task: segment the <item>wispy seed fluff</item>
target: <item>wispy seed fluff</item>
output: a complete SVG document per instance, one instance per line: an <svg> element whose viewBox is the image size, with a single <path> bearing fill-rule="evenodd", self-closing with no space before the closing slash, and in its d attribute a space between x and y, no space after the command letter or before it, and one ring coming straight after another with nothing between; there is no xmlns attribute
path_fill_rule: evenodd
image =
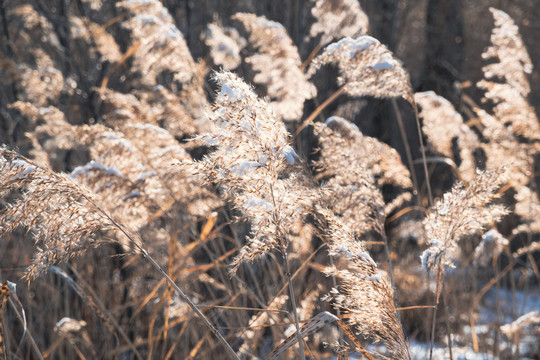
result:
<svg viewBox="0 0 540 360"><path fill-rule="evenodd" d="M342 39L327 46L322 54L315 58L307 74L313 75L321 66L328 64L337 64L340 75L337 82L343 86L346 93L352 96L372 96L380 98L402 97L410 103L414 105L414 99L408 73L404 69L399 61L395 59L390 51L375 38L368 36L361 36L354 39L347 37Z"/></svg>
<svg viewBox="0 0 540 360"><path fill-rule="evenodd" d="M242 261L254 259L273 249L285 252L288 244L288 230L302 212L307 200L297 171L291 171L299 158L289 143L289 135L284 126L271 111L268 103L258 98L251 88L233 73L227 72L220 72L213 75L220 88L217 95L213 119L217 125L214 133L199 136L198 140L216 148L200 162L194 164L198 173L208 181L218 184L220 189L240 212L252 222L252 233L244 247L233 262L233 273Z"/></svg>
<svg viewBox="0 0 540 360"><path fill-rule="evenodd" d="M427 237L430 241L431 246L422 254L421 258L423 267L435 273L437 284L436 296L439 297L444 276L444 266L454 266L453 260L458 249L458 242L461 237L482 229L486 226L497 221L508 212L502 205L490 205L491 201L499 196L497 190L507 180L502 168L492 171L479 171L467 188L459 181L452 190L444 195L443 199L435 204L424 221L425 228Z"/></svg>

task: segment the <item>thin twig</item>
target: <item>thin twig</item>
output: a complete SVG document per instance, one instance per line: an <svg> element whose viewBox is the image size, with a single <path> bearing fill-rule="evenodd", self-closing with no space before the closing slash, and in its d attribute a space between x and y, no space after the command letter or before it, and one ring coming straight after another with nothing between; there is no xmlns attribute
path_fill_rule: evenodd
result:
<svg viewBox="0 0 540 360"><path fill-rule="evenodd" d="M331 103L342 94L345 93L345 85L343 85L331 95L320 105L304 120L300 127L296 130L295 135L296 138L304 128L311 124L316 117Z"/></svg>
<svg viewBox="0 0 540 360"><path fill-rule="evenodd" d="M419 187L410 146L407 137L403 121L396 99L392 97L391 101L394 112L395 113L400 133L405 149L406 156L409 167L411 171L411 175L413 183L414 189L416 192L417 197L419 206L421 206L421 200L419 196Z"/></svg>
<svg viewBox="0 0 540 360"><path fill-rule="evenodd" d="M294 292L294 288L292 282L292 275L290 271L289 263L287 254L285 251L283 255L284 256L284 260L289 288L290 298L292 305L293 312L295 320L295 324L297 332L298 341L300 352L301 359L305 360L305 355L303 346L302 333L300 329L299 321Z"/></svg>
<svg viewBox="0 0 540 360"><path fill-rule="evenodd" d="M126 236L133 245L150 263L175 290L180 297L186 302L199 318L201 318L206 326L211 330L218 339L225 347L233 359L241 360L223 336L211 323L208 319L179 287L167 274L164 270L143 247L142 242L136 240L121 224L117 222L105 211L89 198L86 199L93 204L97 210L99 210L120 232Z"/></svg>

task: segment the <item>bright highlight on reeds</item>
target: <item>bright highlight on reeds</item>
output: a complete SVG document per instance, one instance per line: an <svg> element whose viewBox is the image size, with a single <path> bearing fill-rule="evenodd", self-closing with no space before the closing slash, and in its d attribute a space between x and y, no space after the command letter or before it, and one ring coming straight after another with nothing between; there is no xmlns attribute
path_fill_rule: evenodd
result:
<svg viewBox="0 0 540 360"><path fill-rule="evenodd" d="M252 236L247 239L248 244L242 248L233 262L233 273L243 261L255 259L274 249L283 253L287 252L289 231L294 222L299 220L309 202L309 194L304 186L301 172L294 167L300 159L289 142L289 135L283 124L272 112L268 103L258 98L250 87L235 75L227 71L213 75L220 88L217 96L213 118L217 128L215 133L199 136L198 141L207 145L216 147L215 151L210 152L202 161L194 164L196 171L211 182L218 184L224 196L231 201L238 210L252 222Z"/></svg>
<svg viewBox="0 0 540 360"><path fill-rule="evenodd" d="M307 73L313 74L322 66L326 64L337 64L340 75L338 82L343 88L346 93L352 96L371 96L381 98L402 97L410 103L414 104L413 94L408 74L403 68L400 62L394 58L391 52L375 38L365 35L354 39L347 37L342 39L327 46L322 54L316 57Z"/></svg>
<svg viewBox="0 0 540 360"><path fill-rule="evenodd" d="M37 252L25 275L29 279L33 279L47 270L47 266L61 262L80 254L89 248L103 243L96 241L91 237L98 231L112 229L113 225L109 219L97 210L95 203L96 199L90 192L65 175L59 174L40 168L18 154L4 148L0 148L0 197L5 198L11 197L12 201L0 214L0 235L4 235L22 226L31 229L38 248ZM17 192L21 194L19 198Z"/></svg>
<svg viewBox="0 0 540 360"><path fill-rule="evenodd" d="M249 41L258 50L257 54L251 56L246 59L256 73L252 82L265 85L272 104L277 114L285 120L299 120L302 114L305 100L310 99L316 95L316 87L308 81L306 75L300 70L301 62L297 49L293 44L285 29L281 24L253 14L237 13L233 17L241 22L250 34Z"/></svg>
<svg viewBox="0 0 540 360"><path fill-rule="evenodd" d="M504 169L499 170L478 172L476 177L466 186L458 182L453 188L451 192L446 193L441 201L437 202L424 220L426 234L431 246L421 255L422 266L434 274L437 282L436 296L438 300L442 290L442 284L444 280L445 266L454 267L453 259L457 257L458 242L463 236L468 235L498 221L507 211L502 205L490 204L492 200L500 196L497 191L506 180Z"/></svg>

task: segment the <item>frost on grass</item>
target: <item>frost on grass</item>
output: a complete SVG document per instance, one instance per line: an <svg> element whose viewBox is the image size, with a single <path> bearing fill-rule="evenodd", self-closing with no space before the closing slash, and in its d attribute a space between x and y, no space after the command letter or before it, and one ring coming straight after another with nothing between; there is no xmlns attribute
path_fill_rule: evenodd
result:
<svg viewBox="0 0 540 360"><path fill-rule="evenodd" d="M401 97L413 105L414 99L408 73L403 68L400 62L394 58L391 52L375 38L368 36L361 36L354 39L349 37L342 39L327 46L322 54L316 57L309 69L308 74L313 75L322 65L333 64L337 65L340 75L338 82L350 96L370 96L381 98Z"/></svg>
<svg viewBox="0 0 540 360"><path fill-rule="evenodd" d="M308 80L306 76L300 69L302 63L298 51L283 26L276 22L268 20L264 17L245 13L237 13L233 18L239 20L250 34L249 41L258 52L245 60L252 65L256 74L253 80L255 83L265 85L272 104L277 114L285 120L298 120L302 115L305 100L313 98L316 94L316 88Z"/></svg>
<svg viewBox="0 0 540 360"><path fill-rule="evenodd" d="M201 161L192 164L194 171L211 183L217 183L226 198L252 223L252 232L247 242L233 262L233 272L244 260L252 260L274 249L285 252L288 246L289 230L301 215L309 201L303 182L303 175L298 169L299 164L296 153L289 143L289 135L284 126L273 114L268 103L258 98L250 87L235 75L229 72L220 72L213 75L220 88L216 99L215 110L212 116L215 123L215 133L201 135L197 141L208 143L208 140L217 148Z"/></svg>

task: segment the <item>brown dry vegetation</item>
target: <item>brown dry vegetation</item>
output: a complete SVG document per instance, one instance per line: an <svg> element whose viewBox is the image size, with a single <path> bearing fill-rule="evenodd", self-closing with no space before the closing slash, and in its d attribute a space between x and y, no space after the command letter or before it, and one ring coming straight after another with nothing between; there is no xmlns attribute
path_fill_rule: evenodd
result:
<svg viewBox="0 0 540 360"><path fill-rule="evenodd" d="M341 358L395 359L462 358L467 350L483 358L538 358L540 330L539 299L540 202L539 197L540 123L537 115L540 73L533 66L540 55L534 36L540 7L532 2L446 1L239 1L226 8L221 2L130 0L114 2L89 1L0 1L0 359L90 359Z"/></svg>

